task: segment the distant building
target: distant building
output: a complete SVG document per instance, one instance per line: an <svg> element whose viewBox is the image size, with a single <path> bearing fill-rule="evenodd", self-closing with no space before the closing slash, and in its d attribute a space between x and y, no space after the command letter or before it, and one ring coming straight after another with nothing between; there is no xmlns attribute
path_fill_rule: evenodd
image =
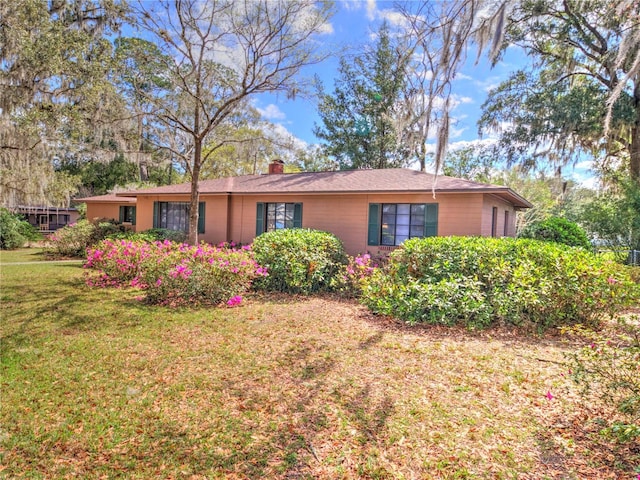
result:
<svg viewBox="0 0 640 480"><path fill-rule="evenodd" d="M76 208L68 208L45 206L18 206L14 211L22 217L43 234L51 233L61 228L74 223L79 219L80 214Z"/></svg>

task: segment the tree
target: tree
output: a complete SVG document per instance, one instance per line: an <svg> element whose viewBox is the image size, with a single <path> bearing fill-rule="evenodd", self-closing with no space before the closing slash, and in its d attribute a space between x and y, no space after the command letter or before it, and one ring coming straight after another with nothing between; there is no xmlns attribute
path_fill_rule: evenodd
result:
<svg viewBox="0 0 640 480"><path fill-rule="evenodd" d="M169 59L163 55L157 46L149 41L138 38L120 37L115 40L115 63L112 75L113 81L127 105L129 116L124 122L127 127L124 133L125 148L128 156L132 157L138 168L138 181L143 182L149 181L149 169L154 168L157 172L157 166L171 162L167 155L162 155L154 146L157 142L153 138L162 133L155 122L152 113L153 105L145 99L152 97L163 88L169 87L167 65Z"/></svg>
<svg viewBox="0 0 640 480"><path fill-rule="evenodd" d="M481 182L488 182L491 177L491 168L493 161L489 147L467 146L454 150L449 150L446 156L442 171L446 175Z"/></svg>
<svg viewBox="0 0 640 480"><path fill-rule="evenodd" d="M398 102L404 88L407 59L406 52L401 50L392 41L387 23L383 23L378 32L378 38L374 48L367 48L360 54L348 57L344 56L340 59L339 76L335 83L333 94L320 93L319 115L323 124L314 127L314 134L322 140L326 154L336 159L341 169L384 168L404 166L409 162L408 152L400 140L395 124Z"/></svg>
<svg viewBox="0 0 640 480"><path fill-rule="evenodd" d="M412 157L418 161L421 170L425 170L428 154L427 141L433 134L437 139L434 159L436 170L440 170L446 155L451 119L451 110L456 106L451 86L467 56L468 48L472 42L476 42L480 54L490 42L489 56L495 57L502 43L508 0L496 2L491 0L444 0L436 2L415 2L409 1L398 6L406 25L404 46L408 60L406 85L400 105L401 114L396 117L396 129L402 134L402 141Z"/></svg>
<svg viewBox="0 0 640 480"><path fill-rule="evenodd" d="M483 106L483 114L479 123L482 129L490 129L509 123L509 128L502 131L496 154L502 154L509 164L518 163L527 168L536 168L544 161L549 163L552 168L557 169L568 163L577 162L586 155L596 159L603 159L601 167L625 155L624 132L629 131L633 123L634 114L631 99L626 95L618 99L612 112L611 130L619 133L614 142L613 132L607 140L604 134L607 94L604 89L587 78L577 84L568 78L558 81L546 70L531 71L516 71L509 79L491 91Z"/></svg>
<svg viewBox="0 0 640 480"><path fill-rule="evenodd" d="M205 2L194 0L164 0L152 3L139 2L134 9L137 24L158 47L163 58L167 58L168 85L152 95L139 88L136 92L153 106L152 115L166 130L174 130L178 135L174 142L163 142L163 146L179 159L190 178L191 190L188 241L193 244L197 243L198 206L199 198L198 184L201 172L213 153L228 142L217 136L217 143L209 143L215 132L219 131L236 111L243 108L250 96L265 92L283 92L289 96L295 96L305 89L305 84L295 79L302 67L319 61L323 58L312 41L314 36L322 32L332 12L331 4L318 4L311 0L213 0Z"/></svg>
<svg viewBox="0 0 640 480"><path fill-rule="evenodd" d="M64 151L82 152L82 146L90 142L99 147L104 135L109 135L100 119L111 116L115 111L121 112L117 96L108 80L112 48L105 35L115 32L124 13L123 2L108 0L61 0L53 2L38 0L17 0L0 3L0 199L4 205L13 206L23 203L49 203L68 198L77 187L68 177L57 178L52 165L52 158Z"/></svg>
<svg viewBox="0 0 640 480"><path fill-rule="evenodd" d="M636 182L631 180L626 176L614 182L616 186L601 193L590 201L584 203L578 213L578 221L587 231L597 244L612 249L622 256L619 260L624 260L629 250L635 249L640 251L640 187Z"/></svg>
<svg viewBox="0 0 640 480"><path fill-rule="evenodd" d="M296 149L294 153L295 157L293 161L293 167L296 171L307 172L314 172L333 171L338 170L339 166L333 159L329 157L321 146L317 144L312 144L304 147Z"/></svg>
<svg viewBox="0 0 640 480"><path fill-rule="evenodd" d="M640 13L636 2L628 0L566 0L559 2L552 0L513 2L504 45L519 45L535 62L534 72L518 72L491 94L485 106L484 126L494 126L505 121L513 123L503 134L503 143L512 152L521 153L532 143L540 153L558 164L567 163L585 151L603 158L627 164L631 179L640 183Z"/></svg>

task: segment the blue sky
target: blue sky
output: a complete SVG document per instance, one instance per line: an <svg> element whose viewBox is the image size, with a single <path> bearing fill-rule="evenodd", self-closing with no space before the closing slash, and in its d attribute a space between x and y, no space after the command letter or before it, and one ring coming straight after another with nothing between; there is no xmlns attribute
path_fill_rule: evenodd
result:
<svg viewBox="0 0 640 480"><path fill-rule="evenodd" d="M480 108L486 97L487 91L502 80L524 60L513 52L509 52L505 61L501 62L492 69L484 56L475 64L476 50L468 52L470 59L465 65L459 77L454 83L454 93L459 105L455 109L456 124L452 128L451 141L471 141L478 138L476 122L480 114ZM337 2L337 12L331 23L332 31L322 36L323 41L330 51L338 52L347 47L354 48L368 41L377 30L382 20L390 16L391 2L377 2L371 1L347 1ZM312 132L314 123L319 123L315 100L300 98L293 101L288 100L283 96L279 97L267 95L260 98L256 104L266 119L283 126L293 135L308 143L317 143L316 139ZM333 91L334 79L338 73L338 56L333 56L321 64L307 69L305 74L319 74L327 91Z"/></svg>
<svg viewBox="0 0 640 480"><path fill-rule="evenodd" d="M452 113L454 118L450 135L450 149L480 141L478 133L477 121L481 113L481 107L490 88L496 86L512 72L526 64L527 58L523 51L515 49L509 49L502 61L492 68L485 54L476 62L477 50L471 49L468 53L468 58L453 86L453 92L457 105ZM321 38L324 48L328 48L330 52L339 52L346 47L356 47L368 41L385 18L393 22L392 2L384 2L373 0L336 1L337 12L331 22L331 26ZM313 125L320 122L315 100L306 98L288 100L283 96L265 95L255 100L255 105L266 119L279 126L301 141L308 144L317 143L318 139L313 134ZM327 91L332 91L338 67L338 55L306 70L307 75L319 74ZM566 173L579 182L589 186L591 176L587 170L589 163L585 163ZM484 135L484 141L491 140L491 136Z"/></svg>

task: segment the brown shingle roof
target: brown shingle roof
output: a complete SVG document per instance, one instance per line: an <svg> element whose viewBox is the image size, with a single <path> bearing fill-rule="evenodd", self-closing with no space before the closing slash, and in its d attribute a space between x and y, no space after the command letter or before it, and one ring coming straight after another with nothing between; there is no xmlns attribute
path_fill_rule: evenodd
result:
<svg viewBox="0 0 640 480"><path fill-rule="evenodd" d="M441 175L436 176L432 174L408 169L395 169L361 170L288 174L252 175L200 181L200 194L274 194L333 193L372 193L416 192L457 193L475 192L482 193L493 193L507 199L517 207L528 208L532 206L528 201L507 187L480 183ZM122 193L117 195L129 196L170 194L190 194L190 183L185 183Z"/></svg>
<svg viewBox="0 0 640 480"><path fill-rule="evenodd" d="M133 196L118 196L114 194L105 194L107 195L93 196L91 197L77 198L72 201L76 202L109 203L121 203L119 204L128 203L135 204L137 199Z"/></svg>

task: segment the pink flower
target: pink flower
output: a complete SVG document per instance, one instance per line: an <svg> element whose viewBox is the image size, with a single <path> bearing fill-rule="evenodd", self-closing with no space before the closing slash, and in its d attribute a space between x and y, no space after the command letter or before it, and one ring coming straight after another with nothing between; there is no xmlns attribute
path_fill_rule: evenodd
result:
<svg viewBox="0 0 640 480"><path fill-rule="evenodd" d="M611 285L613 285L619 283L619 281L613 277L609 277L607 280L607 282Z"/></svg>
<svg viewBox="0 0 640 480"><path fill-rule="evenodd" d="M545 396L550 402L554 397L550 391L549 389Z"/></svg>
<svg viewBox="0 0 640 480"><path fill-rule="evenodd" d="M238 295L235 296L230 298L227 302L227 306L232 307L239 305L242 301L243 300L242 296Z"/></svg>

